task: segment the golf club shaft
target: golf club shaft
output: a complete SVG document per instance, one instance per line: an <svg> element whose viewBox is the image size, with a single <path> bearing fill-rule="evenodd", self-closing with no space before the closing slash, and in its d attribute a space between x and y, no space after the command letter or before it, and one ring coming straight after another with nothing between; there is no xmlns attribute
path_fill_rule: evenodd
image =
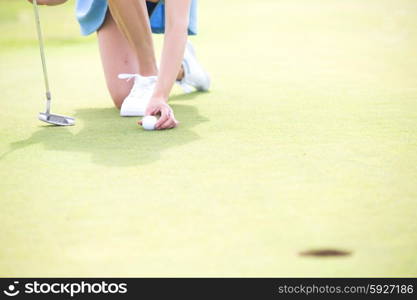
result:
<svg viewBox="0 0 417 300"><path fill-rule="evenodd" d="M48 76L46 64L45 52L44 48L44 44L41 27L40 22L39 10L38 7L37 0L33 0L33 5L34 9L35 17L37 32L41 58L43 71L47 102L46 109L47 114L51 113L50 112L51 93L50 92Z"/></svg>

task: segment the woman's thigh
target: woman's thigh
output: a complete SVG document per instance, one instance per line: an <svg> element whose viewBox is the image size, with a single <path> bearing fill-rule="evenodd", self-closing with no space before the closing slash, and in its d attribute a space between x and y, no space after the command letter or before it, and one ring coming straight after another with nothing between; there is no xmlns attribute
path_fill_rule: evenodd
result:
<svg viewBox="0 0 417 300"><path fill-rule="evenodd" d="M116 107L120 108L121 104L132 88L133 83L132 81L128 82L127 81L118 79L118 74L123 73L128 73L135 74L139 72L138 63L135 54L131 49L128 42L117 27L110 13L107 13L106 19L103 25L97 32L100 52L103 68L108 89Z"/></svg>

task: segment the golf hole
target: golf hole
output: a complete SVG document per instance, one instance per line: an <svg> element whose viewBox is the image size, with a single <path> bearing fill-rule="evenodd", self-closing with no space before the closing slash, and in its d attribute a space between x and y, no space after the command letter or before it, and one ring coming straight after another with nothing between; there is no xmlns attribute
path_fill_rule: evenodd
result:
<svg viewBox="0 0 417 300"><path fill-rule="evenodd" d="M315 250L310 250L304 251L299 253L300 256L315 257L344 257L352 255L351 251L335 249L313 249Z"/></svg>

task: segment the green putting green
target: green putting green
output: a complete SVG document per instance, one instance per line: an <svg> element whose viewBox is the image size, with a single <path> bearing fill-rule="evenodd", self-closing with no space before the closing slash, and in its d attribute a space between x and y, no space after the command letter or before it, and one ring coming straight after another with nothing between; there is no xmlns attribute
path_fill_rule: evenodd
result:
<svg viewBox="0 0 417 300"><path fill-rule="evenodd" d="M42 74L31 7L26 1L0 0L0 88L2 95L0 106L0 276L417 276L417 2L413 0L227 0L199 1L200 35L192 38L200 59L213 76L212 92L183 95L179 89L174 88L171 103L181 124L178 129L162 132L146 132L137 127L135 118L120 118L105 89L95 37L80 37L73 13L73 0L65 5L41 10L53 96L53 112L76 116L77 125L69 128L50 127L37 120L37 114L44 109ZM326 249L351 252L345 256L302 256L301 252ZM159 35L156 39L159 49L162 39Z"/></svg>

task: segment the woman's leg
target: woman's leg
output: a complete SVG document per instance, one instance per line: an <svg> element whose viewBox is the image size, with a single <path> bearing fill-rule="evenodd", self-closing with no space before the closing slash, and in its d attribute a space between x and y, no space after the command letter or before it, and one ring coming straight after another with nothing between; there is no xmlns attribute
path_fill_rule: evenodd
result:
<svg viewBox="0 0 417 300"><path fill-rule="evenodd" d="M108 0L109 6L112 16L134 51L139 65L139 74L143 76L152 76L157 75L158 71L156 62L151 29L147 6L145 0Z"/></svg>
<svg viewBox="0 0 417 300"><path fill-rule="evenodd" d="M139 72L139 65L135 54L128 42L118 28L110 13L109 12L103 25L97 32L99 46L103 68L108 89L116 107L120 109L123 101L129 93L133 85L133 81L122 80L118 79L118 74L123 73L130 73L135 74Z"/></svg>
<svg viewBox="0 0 417 300"><path fill-rule="evenodd" d="M124 100L130 92L134 82L132 81L127 82L127 81L118 79L118 74L125 73L137 74L141 71L148 68L152 70L157 67L154 61L153 46L152 44L152 50L150 63L147 63L142 60L143 67L138 62L138 56L143 57L143 55L138 55L124 35L119 29L111 13L108 12L104 23L97 33L102 63L108 89L116 107L120 109L121 106ZM183 70L181 69L178 75L178 80L181 80L183 76ZM146 75L142 71L141 75Z"/></svg>

